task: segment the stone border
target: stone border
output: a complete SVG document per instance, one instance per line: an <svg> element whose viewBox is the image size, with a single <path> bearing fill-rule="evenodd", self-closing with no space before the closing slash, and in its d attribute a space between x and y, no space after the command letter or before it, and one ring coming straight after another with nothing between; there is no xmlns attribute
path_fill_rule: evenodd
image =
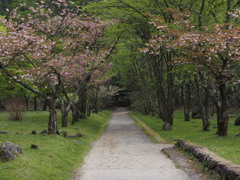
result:
<svg viewBox="0 0 240 180"><path fill-rule="evenodd" d="M235 164L225 159L220 157L214 153L208 150L207 148L196 145L191 142L182 140L177 140L176 146L181 148L186 151L189 152L201 162L206 166L211 169L213 169L217 171L224 180L240 180L240 165Z"/></svg>
<svg viewBox="0 0 240 180"><path fill-rule="evenodd" d="M166 140L159 136L160 135L153 130L147 125L134 115L129 113L128 113L130 117L138 123L142 129L144 129L147 133L151 135L156 139L158 143L165 144L171 144L166 141Z"/></svg>

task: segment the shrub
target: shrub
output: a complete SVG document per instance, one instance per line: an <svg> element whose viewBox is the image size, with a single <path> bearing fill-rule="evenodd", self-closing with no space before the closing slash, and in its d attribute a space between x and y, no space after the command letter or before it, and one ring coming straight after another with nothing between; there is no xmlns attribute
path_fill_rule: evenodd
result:
<svg viewBox="0 0 240 180"><path fill-rule="evenodd" d="M9 112L10 116L10 120L17 121L22 121L23 119L23 111L25 108L24 103L23 105L23 100L21 99L15 98L13 99L12 99L7 103L5 105L6 110Z"/></svg>

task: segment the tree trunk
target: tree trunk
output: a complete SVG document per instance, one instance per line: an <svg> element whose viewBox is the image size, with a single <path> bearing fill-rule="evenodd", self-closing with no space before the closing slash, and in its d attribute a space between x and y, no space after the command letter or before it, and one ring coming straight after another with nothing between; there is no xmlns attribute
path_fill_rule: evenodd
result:
<svg viewBox="0 0 240 180"><path fill-rule="evenodd" d="M79 111L78 111L76 106L74 105L71 106L72 116L72 125L74 125L74 123L79 122Z"/></svg>
<svg viewBox="0 0 240 180"><path fill-rule="evenodd" d="M203 89L199 87L199 81L196 75L195 77L195 81L196 87L198 98L199 106L201 110L201 117L202 121L203 131L210 131L210 126L209 117L210 113L209 104L209 98L208 91L205 87L203 91ZM204 77L204 74L200 72L199 75L201 81L206 81ZM205 100L204 98L205 96Z"/></svg>
<svg viewBox="0 0 240 180"><path fill-rule="evenodd" d="M163 113L162 111L162 115L163 121L169 123L172 127L173 123L173 116L174 112L173 108L167 109L169 108L164 108Z"/></svg>
<svg viewBox="0 0 240 180"><path fill-rule="evenodd" d="M184 107L184 121L190 121L190 117L191 103L191 91L192 91L189 84L188 84L182 88L182 99Z"/></svg>
<svg viewBox="0 0 240 180"><path fill-rule="evenodd" d="M49 107L50 117L49 115L48 130L48 134L56 134L58 130L57 123L57 114L55 106L56 102L56 98L52 97L54 98L52 98L48 100Z"/></svg>
<svg viewBox="0 0 240 180"><path fill-rule="evenodd" d="M203 127L203 131L210 131L210 127L209 116L210 114L209 109L210 111L209 106L209 97L210 96L206 95L205 103L201 105L203 106L201 107L202 111L202 119Z"/></svg>
<svg viewBox="0 0 240 180"><path fill-rule="evenodd" d="M98 113L100 108L99 106L99 102L98 97L95 97L95 100L94 98L92 104L90 101L89 104L89 110L92 109L93 113Z"/></svg>
<svg viewBox="0 0 240 180"><path fill-rule="evenodd" d="M29 102L30 96L27 97L26 94L24 97L26 106L26 110L29 110Z"/></svg>
<svg viewBox="0 0 240 180"><path fill-rule="evenodd" d="M44 111L48 110L47 109L48 102L45 98L42 110Z"/></svg>
<svg viewBox="0 0 240 180"><path fill-rule="evenodd" d="M79 119L87 119L87 92L86 85L83 85L79 95L79 105L78 103L80 113L79 114Z"/></svg>
<svg viewBox="0 0 240 180"><path fill-rule="evenodd" d="M100 98L102 97L99 97L100 86L98 84L95 88L95 89L92 100L88 102L88 110L89 108L88 113L90 109L91 112L91 108L93 113L98 113L100 109Z"/></svg>
<svg viewBox="0 0 240 180"><path fill-rule="evenodd" d="M87 116L90 117L92 109L90 108L92 107L88 107L87 110ZM98 113L98 112L97 111L97 113Z"/></svg>
<svg viewBox="0 0 240 180"><path fill-rule="evenodd" d="M221 97L221 106L218 106L217 109L217 124L218 126L217 135L222 136L227 136L228 126L228 109L229 107L228 102L229 104L228 99L227 88L225 83L221 83L223 84L220 84L219 89Z"/></svg>
<svg viewBox="0 0 240 180"><path fill-rule="evenodd" d="M37 96L35 96L34 99L34 109L36 112L37 108Z"/></svg>
<svg viewBox="0 0 240 180"><path fill-rule="evenodd" d="M61 107L62 121L62 127L67 127L67 124L68 112L66 108L66 106L64 100L61 100Z"/></svg>
<svg viewBox="0 0 240 180"><path fill-rule="evenodd" d="M184 108L184 121L190 121L190 109L188 109Z"/></svg>

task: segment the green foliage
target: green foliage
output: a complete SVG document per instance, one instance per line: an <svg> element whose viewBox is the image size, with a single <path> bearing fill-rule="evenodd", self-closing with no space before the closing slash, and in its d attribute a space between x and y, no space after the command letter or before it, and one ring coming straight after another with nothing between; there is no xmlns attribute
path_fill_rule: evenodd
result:
<svg viewBox="0 0 240 180"><path fill-rule="evenodd" d="M7 27L3 26L0 22L0 33L5 33L7 29L5 28ZM4 16L0 16L0 19L4 19L5 17Z"/></svg>
<svg viewBox="0 0 240 180"><path fill-rule="evenodd" d="M9 131L12 134L0 134L0 145L4 142L11 142L17 144L23 148L24 154L19 156L15 160L4 163L0 162L0 168L1 180L15 180L16 178L20 180L32 179L37 180L62 180L71 179L73 173L83 161L84 157L91 147L91 143L98 138L105 128L108 121L111 115L111 111L104 111L98 114L92 114L88 120L81 121L73 126L70 125L68 128L60 128L60 130L65 131L69 134L81 133L85 136L81 138L64 138L61 134L61 136L56 135L52 136L48 135L34 135L30 134L32 130L36 130L39 133L46 128L46 123L48 120L48 112L27 112L24 121L20 122L15 122L9 121L7 113L0 113L0 130ZM31 144L37 144L40 149L34 150L30 148ZM21 134L14 134L18 132Z"/></svg>
<svg viewBox="0 0 240 180"><path fill-rule="evenodd" d="M30 94L30 92L29 92L20 85L15 82L12 81L8 78L0 73L0 90L1 94L0 95L0 99L8 98L13 97L21 97L27 94Z"/></svg>
<svg viewBox="0 0 240 180"><path fill-rule="evenodd" d="M211 120L211 132L202 132L202 123L200 119L193 119L189 122L184 121L183 111L176 111L174 118L174 125L172 131L162 131L163 122L162 120L152 116L143 115L139 113L135 112L130 112L137 117L155 131L163 138L173 143L177 139L182 139L189 140L195 143L206 147L210 150L223 157L235 163L240 164L240 159L239 155L240 143L239 144L240 138L235 135L240 133L239 127L233 125L234 123L234 115L229 121L229 132L227 137L218 137L215 133L217 125L216 124L216 120Z"/></svg>

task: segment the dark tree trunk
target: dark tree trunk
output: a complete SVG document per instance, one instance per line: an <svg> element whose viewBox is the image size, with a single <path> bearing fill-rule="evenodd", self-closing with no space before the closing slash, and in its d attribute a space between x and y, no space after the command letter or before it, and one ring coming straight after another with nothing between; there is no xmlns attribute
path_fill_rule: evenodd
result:
<svg viewBox="0 0 240 180"><path fill-rule="evenodd" d="M203 104L202 105L202 109L201 107L202 111L202 119L203 127L203 131L210 131L210 126L209 117L210 113L209 109L210 111L209 106L209 97L210 96L206 95L205 103Z"/></svg>
<svg viewBox="0 0 240 180"><path fill-rule="evenodd" d="M190 117L191 105L191 94L192 89L191 89L189 84L185 85L182 89L182 98L184 109L184 121L190 121Z"/></svg>
<svg viewBox="0 0 240 180"><path fill-rule="evenodd" d="M30 96L25 95L24 97L26 106L26 110L29 110L29 102Z"/></svg>
<svg viewBox="0 0 240 180"><path fill-rule="evenodd" d="M217 124L218 126L217 135L222 136L227 136L228 126L228 112L229 104L228 99L227 88L225 83L221 83L223 84L220 84L219 89L221 97L221 106L218 106L217 109Z"/></svg>
<svg viewBox="0 0 240 180"><path fill-rule="evenodd" d="M98 84L96 87L95 85L95 90L93 95L93 99L92 100L88 102L88 108L87 112L88 110L87 114L91 113L91 109L93 113L98 113L100 109L100 102L99 104L100 99L99 95L100 87Z"/></svg>
<svg viewBox="0 0 240 180"><path fill-rule="evenodd" d="M149 103L146 101L144 101L143 111L142 114L147 115L151 114L150 113L149 107L150 107Z"/></svg>
<svg viewBox="0 0 240 180"><path fill-rule="evenodd" d="M37 108L37 96L35 96L34 99L34 109L36 112Z"/></svg>
<svg viewBox="0 0 240 180"><path fill-rule="evenodd" d="M89 108L88 112L90 109L90 112L92 108L93 113L98 113L99 111L100 110L98 97L95 97L93 101L94 102L89 102L89 106L88 110Z"/></svg>
<svg viewBox="0 0 240 180"><path fill-rule="evenodd" d="M174 109L169 107L168 108L164 108L162 112L162 117L164 122L167 123L169 123L172 127L173 123L173 119Z"/></svg>
<svg viewBox="0 0 240 180"><path fill-rule="evenodd" d="M92 107L88 107L87 110L87 116L90 117L92 109L90 108ZM98 112L97 111L97 113L98 113Z"/></svg>
<svg viewBox="0 0 240 180"><path fill-rule="evenodd" d="M45 111L47 110L48 102L45 98L42 110Z"/></svg>
<svg viewBox="0 0 240 180"><path fill-rule="evenodd" d="M210 131L210 125L209 118L210 114L209 103L209 97L208 88L205 88L203 89L199 87L199 81L197 77L195 77L195 82L197 90L199 106L201 110L201 117L202 121L203 131ZM204 78L204 74L200 72L199 74L200 80L203 82L207 80Z"/></svg>
<svg viewBox="0 0 240 180"><path fill-rule="evenodd" d="M58 130L57 123L57 114L55 105L56 103L56 98L52 97L54 98L52 98L48 100L49 107L50 117L49 115L48 130L48 134L56 134Z"/></svg>
<svg viewBox="0 0 240 180"><path fill-rule="evenodd" d="M184 121L190 121L190 109L188 109L184 108Z"/></svg>
<svg viewBox="0 0 240 180"><path fill-rule="evenodd" d="M68 112L66 108L66 106L64 100L61 100L61 108L62 122L62 127L67 127L68 123L67 120L68 116Z"/></svg>
<svg viewBox="0 0 240 180"><path fill-rule="evenodd" d="M78 103L80 113L79 114L79 119L87 119L87 90L86 85L83 85L79 95L79 105Z"/></svg>
<svg viewBox="0 0 240 180"><path fill-rule="evenodd" d="M79 122L79 112L76 106L74 105L71 106L72 116L72 125L73 125L77 122Z"/></svg>
<svg viewBox="0 0 240 180"><path fill-rule="evenodd" d="M162 104L161 99L159 95L156 95L158 107L157 114L158 114L158 118L162 119L163 121L163 116L162 113L163 115L162 110L163 112L162 108Z"/></svg>
<svg viewBox="0 0 240 180"><path fill-rule="evenodd" d="M91 113L94 112L94 104L93 106L94 102L93 103L94 99L95 98L91 99L90 99L87 104L87 110L86 114L87 112L87 117L90 117Z"/></svg>
<svg viewBox="0 0 240 180"><path fill-rule="evenodd" d="M173 117L174 111L175 110L171 109L169 111L168 109L167 115L165 121L166 122L170 123L171 126L173 126Z"/></svg>

